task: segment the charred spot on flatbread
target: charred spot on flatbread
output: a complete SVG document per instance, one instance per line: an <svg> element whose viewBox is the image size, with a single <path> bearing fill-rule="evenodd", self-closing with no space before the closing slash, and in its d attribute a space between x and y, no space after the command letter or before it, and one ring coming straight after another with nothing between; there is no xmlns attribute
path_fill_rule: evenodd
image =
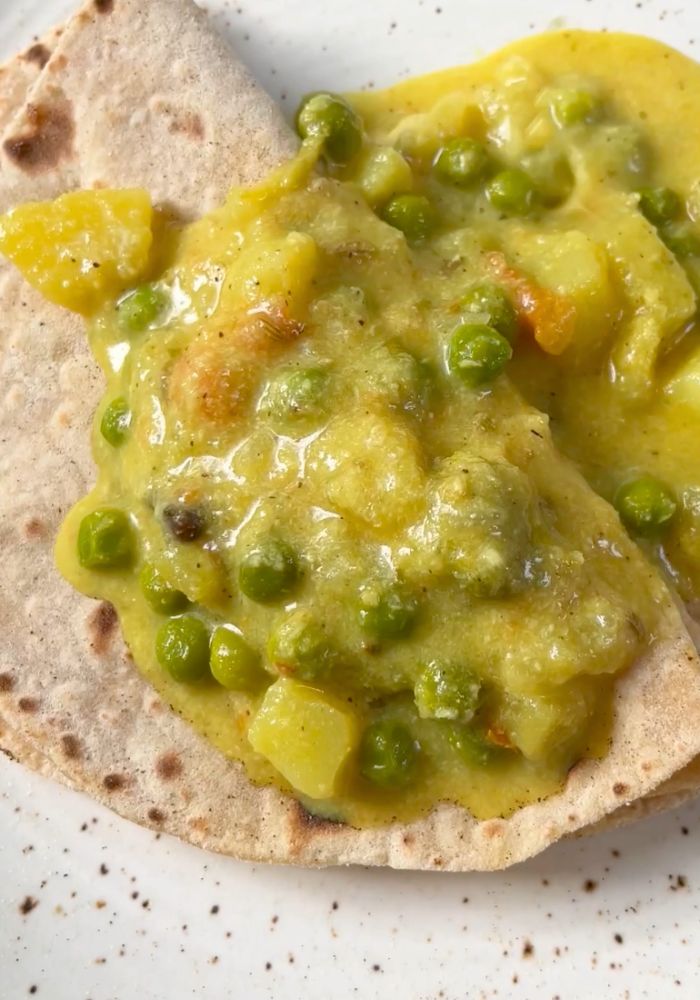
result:
<svg viewBox="0 0 700 1000"><path fill-rule="evenodd" d="M112 12L114 8L114 0L93 0L94 6L98 13L104 14L108 14Z"/></svg>
<svg viewBox="0 0 700 1000"><path fill-rule="evenodd" d="M195 141L202 141L205 136L205 130L203 120L197 111L190 109L176 106L158 97L151 102L151 107L154 112L168 119L168 129L171 134L180 134Z"/></svg>
<svg viewBox="0 0 700 1000"><path fill-rule="evenodd" d="M29 47L24 53L22 57L25 61L34 63L43 69L50 57L50 50L41 42L37 42Z"/></svg>
<svg viewBox="0 0 700 1000"><path fill-rule="evenodd" d="M50 62L47 72L59 73L67 66L68 62L66 58L63 54L57 54Z"/></svg>
<svg viewBox="0 0 700 1000"><path fill-rule="evenodd" d="M60 739L62 750L65 757L72 760L80 759L82 756L82 749L80 741L74 734L63 734Z"/></svg>
<svg viewBox="0 0 700 1000"><path fill-rule="evenodd" d="M37 104L28 104L26 108L24 128L17 134L6 139L3 144L4 151L10 160L24 172L33 175L46 172L56 167L61 161L69 158L73 152L73 143L75 132L75 126L71 103L58 91L51 94L51 100Z"/></svg>
<svg viewBox="0 0 700 1000"><path fill-rule="evenodd" d="M148 810L147 815L148 819L153 823L160 825L164 822L166 817L162 810L156 807L152 807Z"/></svg>
<svg viewBox="0 0 700 1000"><path fill-rule="evenodd" d="M290 805L289 817L291 830L290 835L294 850L297 852L303 849L309 841L316 837L341 831L347 827L342 821L317 815L309 811L295 799Z"/></svg>
<svg viewBox="0 0 700 1000"><path fill-rule="evenodd" d="M116 610L111 603L104 601L99 604L97 608L88 618L88 631L90 639L90 646L98 656L103 655L108 651L116 631L118 620Z"/></svg>
<svg viewBox="0 0 700 1000"><path fill-rule="evenodd" d="M183 766L179 756L176 752L170 751L160 756L156 762L155 769L158 776L165 781L173 780L181 775L183 770Z"/></svg>
<svg viewBox="0 0 700 1000"><path fill-rule="evenodd" d="M15 678L10 672L0 673L0 692L9 692L14 689L16 682Z"/></svg>
<svg viewBox="0 0 700 1000"><path fill-rule="evenodd" d="M37 712L39 708L40 702L38 698L25 696L19 698L18 703L18 708L25 713L32 714Z"/></svg>
<svg viewBox="0 0 700 1000"><path fill-rule="evenodd" d="M33 541L41 538L45 533L45 524L37 517L31 517L22 525L22 532L25 538Z"/></svg>
<svg viewBox="0 0 700 1000"><path fill-rule="evenodd" d="M110 792L121 791L126 785L126 779L124 775L117 773L112 773L105 776L102 783L105 789Z"/></svg>
<svg viewBox="0 0 700 1000"><path fill-rule="evenodd" d="M178 134L182 134L193 140L203 140L205 134L203 121L199 115L195 112L186 111L182 113L174 115L170 124L169 128L172 133Z"/></svg>
<svg viewBox="0 0 700 1000"><path fill-rule="evenodd" d="M505 832L505 827L504 822L496 819L485 822L482 827L485 837L489 839L495 839L503 836Z"/></svg>
<svg viewBox="0 0 700 1000"><path fill-rule="evenodd" d="M208 833L210 828L206 818L201 816L196 816L188 819L188 827L193 830L202 835Z"/></svg>
<svg viewBox="0 0 700 1000"><path fill-rule="evenodd" d="M622 796L626 794L629 790L627 785L621 782L618 782L613 785L613 793L617 796Z"/></svg>

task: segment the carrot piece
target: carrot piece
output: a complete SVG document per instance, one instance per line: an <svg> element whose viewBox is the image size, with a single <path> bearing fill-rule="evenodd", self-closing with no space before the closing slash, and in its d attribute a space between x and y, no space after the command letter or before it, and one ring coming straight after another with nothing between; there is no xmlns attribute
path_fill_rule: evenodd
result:
<svg viewBox="0 0 700 1000"><path fill-rule="evenodd" d="M530 331L538 344L547 354L560 355L573 341L575 331L576 310L574 303L567 298L539 285L522 272L510 265L503 254L499 252L492 252L487 255L488 266L492 275L503 283L511 292L521 325Z"/></svg>

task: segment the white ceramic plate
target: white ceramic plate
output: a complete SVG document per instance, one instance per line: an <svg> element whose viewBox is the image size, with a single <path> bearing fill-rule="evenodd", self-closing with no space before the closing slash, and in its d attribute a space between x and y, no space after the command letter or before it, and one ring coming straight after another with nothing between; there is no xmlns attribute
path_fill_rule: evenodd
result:
<svg viewBox="0 0 700 1000"><path fill-rule="evenodd" d="M501 875L460 875L360 870L308 871L254 867L205 853L131 825L84 798L30 774L0 757L0 1000L37 996L49 1000L178 1000L189 997L291 1000L399 997L403 1000L475 1000L482 997L586 1000L590 998L699 997L700 804L596 839L560 843L541 857ZM553 6L549 0L348 0L233 0L209 4L217 21L274 96L292 110L300 93L322 86L340 89L385 84L406 75L467 61L517 36L555 25L618 29L651 34L692 54L700 29L698 0L667 4L648 0L569 0ZM0 0L0 57L7 56L72 10L74 0Z"/></svg>

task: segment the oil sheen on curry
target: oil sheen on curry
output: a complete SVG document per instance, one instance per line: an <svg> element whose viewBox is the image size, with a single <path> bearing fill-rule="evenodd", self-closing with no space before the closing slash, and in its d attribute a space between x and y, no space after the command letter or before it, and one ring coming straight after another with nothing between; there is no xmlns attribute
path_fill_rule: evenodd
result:
<svg viewBox="0 0 700 1000"><path fill-rule="evenodd" d="M459 803L479 818L503 815L557 791L578 759L606 754L616 678L660 637L672 585L690 602L700 589L700 348L695 322L700 275L699 68L656 42L622 36L562 32L527 40L478 64L345 99L321 92L303 101L295 124L303 141L298 157L254 190L234 190L221 208L187 226L154 212L146 191L88 191L18 208L0 222L0 248L48 298L87 316L91 347L106 376L106 389L93 426L98 484L68 515L57 543L57 565L76 589L114 603L136 664L163 697L211 743L243 762L252 780L290 790L310 811L360 826L416 817L443 800Z"/></svg>

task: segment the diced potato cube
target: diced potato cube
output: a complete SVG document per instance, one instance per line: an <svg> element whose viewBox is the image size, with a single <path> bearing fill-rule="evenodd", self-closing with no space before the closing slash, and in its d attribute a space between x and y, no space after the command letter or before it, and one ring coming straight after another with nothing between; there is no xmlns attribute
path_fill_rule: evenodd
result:
<svg viewBox="0 0 700 1000"><path fill-rule="evenodd" d="M530 60L522 56L510 56L494 68L493 83L482 88L482 97L480 102L487 120L488 133L495 141L505 159L518 160L524 150L546 144L555 130L548 114L538 108L538 101L542 94L545 78Z"/></svg>
<svg viewBox="0 0 700 1000"><path fill-rule="evenodd" d="M606 250L582 232L574 230L555 233L536 233L526 230L513 230L509 249L515 262L545 288L568 300L575 310L574 337L569 349L570 353L583 360L590 359L609 336L616 305L614 290L610 278L610 268Z"/></svg>
<svg viewBox="0 0 700 1000"><path fill-rule="evenodd" d="M700 351L692 354L676 371L664 388L664 392L676 402L691 407L700 412Z"/></svg>
<svg viewBox="0 0 700 1000"><path fill-rule="evenodd" d="M358 414L356 418L334 420L312 447L308 472L318 480L332 506L341 511L351 520L357 519L376 528L399 525L416 516L424 502L424 475L421 465L421 452L418 440L402 421L377 410Z"/></svg>
<svg viewBox="0 0 700 1000"><path fill-rule="evenodd" d="M402 119L389 135L388 140L410 159L426 162L431 160L443 143L448 139L463 135L480 136L484 131L484 121L481 111L469 95L457 91L446 95L437 101L430 111L408 115Z"/></svg>
<svg viewBox="0 0 700 1000"><path fill-rule="evenodd" d="M312 798L323 799L332 797L336 790L341 769L358 742L358 725L353 714L320 690L287 678L282 678L273 684L266 693L261 706L248 732L248 739L254 750L267 758L270 762L297 791Z"/></svg>
<svg viewBox="0 0 700 1000"><path fill-rule="evenodd" d="M623 325L612 358L617 374L617 384L634 396L643 393L654 385L654 370L657 359L664 346L678 334L696 312L696 295L685 271L677 259L660 239L656 231L624 194L599 195L594 214L590 215L587 223L595 237L605 243L624 294L625 311L630 318Z"/></svg>
<svg viewBox="0 0 700 1000"><path fill-rule="evenodd" d="M226 323L227 315L237 316L242 305L254 308L262 303L273 303L283 305L284 313L293 318L301 317L306 308L317 263L317 246L312 237L305 233L292 231L283 235L266 232L254 233L247 236L245 248L228 270L216 316L216 324Z"/></svg>
<svg viewBox="0 0 700 1000"><path fill-rule="evenodd" d="M509 740L527 759L534 760L551 761L559 752L566 751L572 743L581 747L587 726L595 706L594 690L588 683L573 681L548 696L508 697L499 711L498 722L507 735Z"/></svg>
<svg viewBox="0 0 700 1000"><path fill-rule="evenodd" d="M218 553L196 546L179 545L167 549L159 561L158 567L167 579L171 580L173 585L184 593L190 601L209 607L217 607L226 602L228 582L224 566Z"/></svg>
<svg viewBox="0 0 700 1000"><path fill-rule="evenodd" d="M61 196L52 202L28 203L15 208L0 220L0 249L22 272L27 281L51 301L81 314L90 314L128 285L136 281L147 266L152 240L152 208L148 192L138 189L126 190L96 190L72 192Z"/></svg>
<svg viewBox="0 0 700 1000"><path fill-rule="evenodd" d="M365 150L361 155L357 170L357 182L368 202L374 206L380 205L396 194L411 191L413 181L411 168L400 152L389 146L377 146Z"/></svg>

